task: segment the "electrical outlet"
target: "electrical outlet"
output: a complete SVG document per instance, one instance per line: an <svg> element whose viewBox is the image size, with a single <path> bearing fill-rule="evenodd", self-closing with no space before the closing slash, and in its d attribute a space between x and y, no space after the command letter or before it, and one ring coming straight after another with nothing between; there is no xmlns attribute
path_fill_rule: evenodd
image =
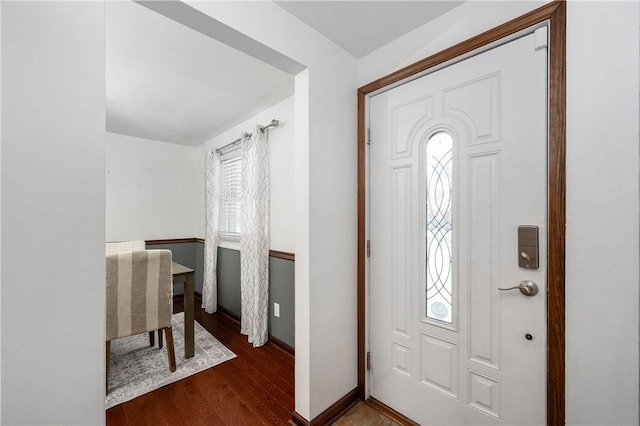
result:
<svg viewBox="0 0 640 426"><path fill-rule="evenodd" d="M274 316L276 317L280 317L280 307L279 303L274 303Z"/></svg>

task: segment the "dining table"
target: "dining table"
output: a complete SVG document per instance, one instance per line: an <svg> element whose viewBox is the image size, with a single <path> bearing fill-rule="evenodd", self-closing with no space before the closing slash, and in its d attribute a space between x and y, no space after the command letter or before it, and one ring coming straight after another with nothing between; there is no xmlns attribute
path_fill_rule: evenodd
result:
<svg viewBox="0 0 640 426"><path fill-rule="evenodd" d="M194 270L176 262L172 262L173 285L180 284L184 284L184 308L183 312L184 316L184 320L185 358L190 358L194 356L194 307L195 303L194 296Z"/></svg>

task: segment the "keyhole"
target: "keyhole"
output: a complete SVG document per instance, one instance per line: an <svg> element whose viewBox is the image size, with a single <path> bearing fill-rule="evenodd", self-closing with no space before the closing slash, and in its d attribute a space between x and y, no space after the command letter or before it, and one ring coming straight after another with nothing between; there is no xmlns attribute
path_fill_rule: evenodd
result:
<svg viewBox="0 0 640 426"><path fill-rule="evenodd" d="M530 334L528 332L525 336L526 339L528 340L532 340L533 338L534 337Z"/></svg>

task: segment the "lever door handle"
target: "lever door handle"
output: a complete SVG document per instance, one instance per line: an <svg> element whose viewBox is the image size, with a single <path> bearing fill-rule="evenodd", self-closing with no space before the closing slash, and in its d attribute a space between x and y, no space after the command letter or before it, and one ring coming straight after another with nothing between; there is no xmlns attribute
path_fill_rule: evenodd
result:
<svg viewBox="0 0 640 426"><path fill-rule="evenodd" d="M538 292L538 287L535 282L527 280L521 282L518 286L507 288L498 288L498 290L503 291L507 291L514 290L518 289L523 295L528 296L535 296Z"/></svg>

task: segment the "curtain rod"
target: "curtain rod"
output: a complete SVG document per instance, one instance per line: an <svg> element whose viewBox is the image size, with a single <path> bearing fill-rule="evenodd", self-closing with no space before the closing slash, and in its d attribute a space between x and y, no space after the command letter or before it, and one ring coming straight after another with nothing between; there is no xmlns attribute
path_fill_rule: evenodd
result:
<svg viewBox="0 0 640 426"><path fill-rule="evenodd" d="M236 145L240 143L244 139L252 138L252 133L244 132L241 138L239 138L230 143L225 145L222 147L215 149L215 152L220 153L220 152ZM270 123L264 126L260 125L258 126L260 131L263 132L268 129L272 127L278 127L280 123L279 120L273 119Z"/></svg>

